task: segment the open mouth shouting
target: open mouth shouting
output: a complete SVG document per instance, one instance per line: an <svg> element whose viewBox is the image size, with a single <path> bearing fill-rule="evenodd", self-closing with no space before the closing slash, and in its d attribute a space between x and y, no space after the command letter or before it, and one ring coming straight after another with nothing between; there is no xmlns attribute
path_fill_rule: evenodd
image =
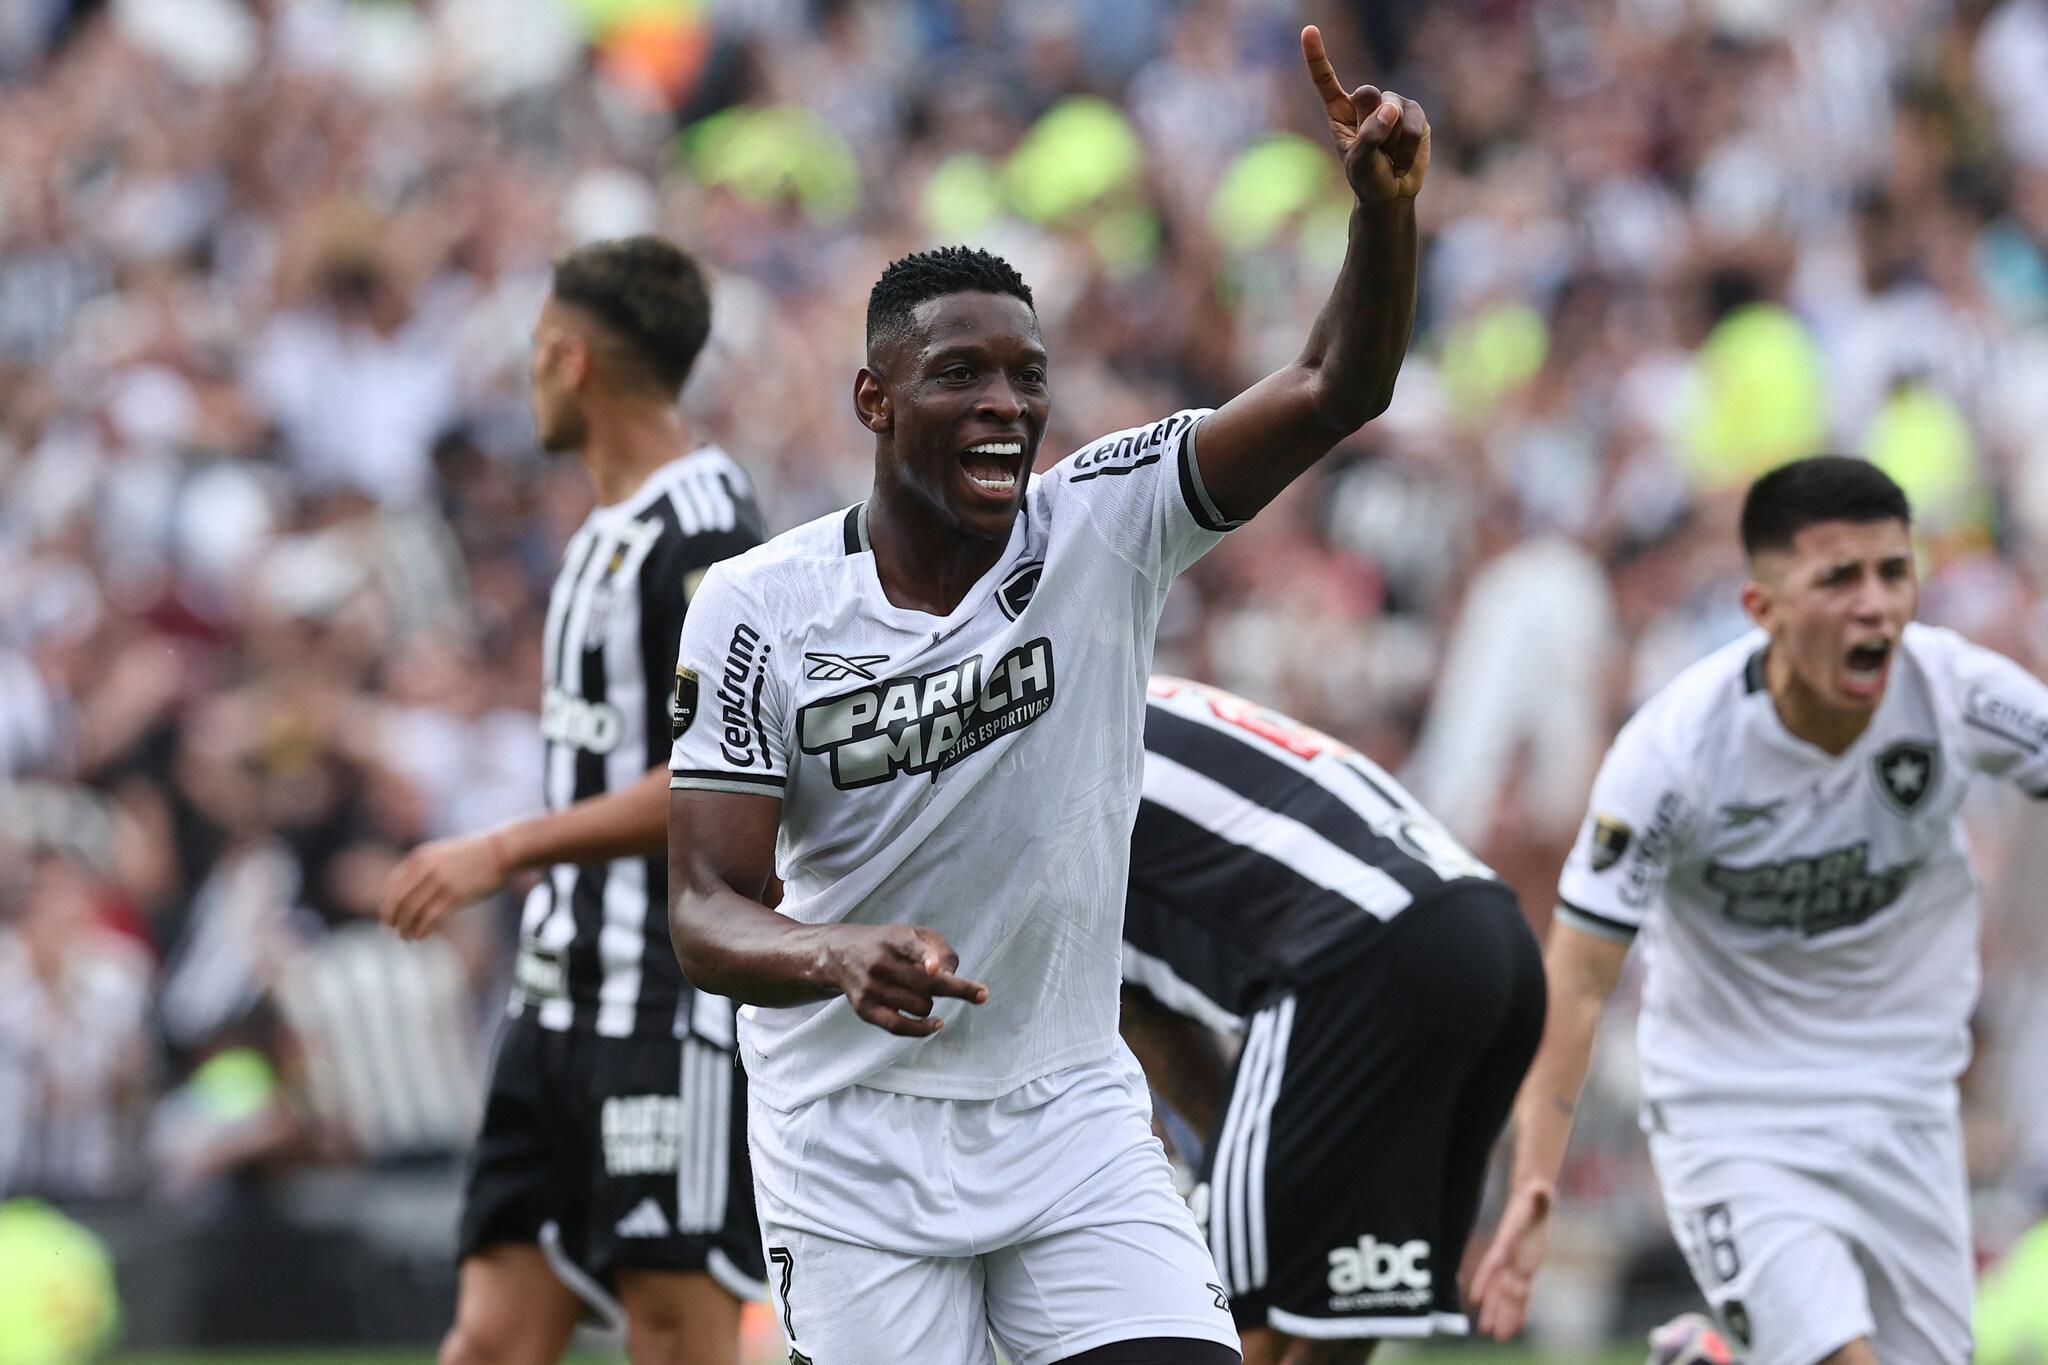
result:
<svg viewBox="0 0 2048 1365"><path fill-rule="evenodd" d="M1012 500L1025 475L1025 441L1021 436L980 441L967 447L961 456L961 463L969 488L985 502L1007 504Z"/></svg>
<svg viewBox="0 0 2048 1365"><path fill-rule="evenodd" d="M1844 673L1847 689L1854 697L1870 699L1881 695L1894 645L1890 638L1879 636L1853 643L1846 651Z"/></svg>

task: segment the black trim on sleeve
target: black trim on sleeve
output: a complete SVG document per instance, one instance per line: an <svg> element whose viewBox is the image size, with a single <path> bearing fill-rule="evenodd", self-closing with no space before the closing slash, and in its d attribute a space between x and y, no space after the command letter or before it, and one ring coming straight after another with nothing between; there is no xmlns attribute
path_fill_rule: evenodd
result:
<svg viewBox="0 0 2048 1365"><path fill-rule="evenodd" d="M1195 433L1200 425L1199 421L1190 426L1181 439L1177 459L1179 485L1184 502L1195 521L1204 529L1220 534L1235 529L1245 523L1230 520L1216 507L1202 483L1194 452Z"/></svg>
<svg viewBox="0 0 2048 1365"><path fill-rule="evenodd" d="M752 774L718 770L671 768L672 783L681 782L685 783L696 780L738 783L780 790L786 785L785 777L769 774Z"/></svg>
<svg viewBox="0 0 2048 1365"><path fill-rule="evenodd" d="M1602 915L1560 898L1558 908L1569 915L1586 921L1589 929L1622 940L1631 940L1639 933L1639 927Z"/></svg>

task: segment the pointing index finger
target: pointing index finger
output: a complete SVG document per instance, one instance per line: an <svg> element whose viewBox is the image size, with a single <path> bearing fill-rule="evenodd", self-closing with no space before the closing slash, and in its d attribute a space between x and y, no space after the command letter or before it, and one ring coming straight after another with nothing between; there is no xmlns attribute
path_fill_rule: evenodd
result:
<svg viewBox="0 0 2048 1365"><path fill-rule="evenodd" d="M1301 34L1302 49L1312 80L1330 118L1355 125L1357 116L1347 92L1337 77L1328 56L1318 27L1312 24L1304 27Z"/></svg>

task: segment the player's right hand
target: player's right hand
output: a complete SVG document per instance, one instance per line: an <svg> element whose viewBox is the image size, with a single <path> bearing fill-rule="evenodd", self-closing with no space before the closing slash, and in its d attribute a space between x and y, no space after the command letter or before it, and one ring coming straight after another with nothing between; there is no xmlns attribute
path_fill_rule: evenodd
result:
<svg viewBox="0 0 2048 1365"><path fill-rule="evenodd" d="M431 935L448 914L495 891L504 884L508 872L497 846L488 835L432 841L417 848L392 871L386 882L380 906L380 918L406 939L415 940Z"/></svg>
<svg viewBox="0 0 2048 1365"><path fill-rule="evenodd" d="M936 997L959 997L977 1005L988 1000L987 986L955 974L960 959L941 933L933 929L900 925L872 926L839 924L828 943L827 956L831 977L861 1019L891 1033L912 1037L928 1037L943 1028L943 1020L930 1017Z"/></svg>
<svg viewBox="0 0 2048 1365"><path fill-rule="evenodd" d="M1516 1334L1525 1323L1532 1282L1547 1247L1548 1218L1554 1199L1554 1188L1546 1181L1527 1181L1512 1192L1495 1235L1473 1276L1470 1296L1478 1311L1478 1331L1503 1342Z"/></svg>

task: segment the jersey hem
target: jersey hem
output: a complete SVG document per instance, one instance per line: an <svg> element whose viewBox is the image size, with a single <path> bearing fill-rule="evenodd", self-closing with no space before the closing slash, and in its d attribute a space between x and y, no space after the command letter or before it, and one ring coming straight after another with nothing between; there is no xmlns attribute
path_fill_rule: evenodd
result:
<svg viewBox="0 0 2048 1365"><path fill-rule="evenodd" d="M942 1101L983 1102L999 1099L1032 1082L1110 1056L1114 1050L1114 1035L1108 1039L1053 1054L1042 1062L992 1082L963 1080L953 1085L942 1084L950 1077L932 1077L933 1084L920 1087L900 1082L889 1084L890 1072L886 1069L826 1090L814 1092L782 1087L748 1067L748 1094L780 1112L790 1112L844 1090L858 1087L916 1098ZM742 1057L752 1055L742 1041Z"/></svg>
<svg viewBox="0 0 2048 1365"><path fill-rule="evenodd" d="M1611 918L1561 899L1556 908L1556 916L1580 931L1611 942L1631 943L1638 934L1640 926Z"/></svg>

